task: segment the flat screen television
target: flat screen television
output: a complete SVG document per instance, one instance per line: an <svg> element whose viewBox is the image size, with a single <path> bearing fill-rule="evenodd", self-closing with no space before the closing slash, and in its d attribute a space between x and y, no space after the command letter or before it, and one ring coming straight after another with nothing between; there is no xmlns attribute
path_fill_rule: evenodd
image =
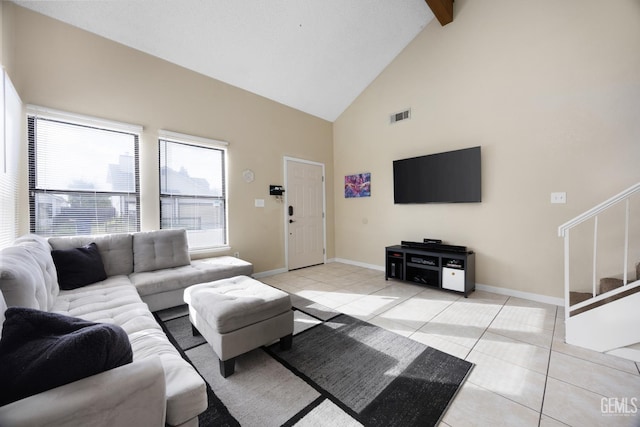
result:
<svg viewBox="0 0 640 427"><path fill-rule="evenodd" d="M405 159L393 161L394 193L394 204L431 203L470 203L481 202L481 146Z"/></svg>

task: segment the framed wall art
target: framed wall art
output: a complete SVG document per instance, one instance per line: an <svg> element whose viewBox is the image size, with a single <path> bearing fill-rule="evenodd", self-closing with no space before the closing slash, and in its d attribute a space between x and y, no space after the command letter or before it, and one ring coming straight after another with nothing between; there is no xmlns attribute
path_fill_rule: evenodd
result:
<svg viewBox="0 0 640 427"><path fill-rule="evenodd" d="M371 173L360 173L362 174L347 175L345 178L344 188L345 190L345 198L371 197Z"/></svg>

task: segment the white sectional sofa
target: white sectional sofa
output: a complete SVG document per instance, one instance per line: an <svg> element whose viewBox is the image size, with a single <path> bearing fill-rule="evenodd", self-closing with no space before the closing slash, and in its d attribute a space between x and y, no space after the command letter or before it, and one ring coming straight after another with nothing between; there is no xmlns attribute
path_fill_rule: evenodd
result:
<svg viewBox="0 0 640 427"><path fill-rule="evenodd" d="M232 257L219 257L190 261L185 230L164 230L151 232L127 233L98 236L54 237L47 239L34 235L22 236L13 246L0 250L0 322L4 321L5 307L25 307L79 318L94 322L115 324L125 330L133 353L133 362L0 406L0 425L23 426L63 426L80 425L103 426L147 426L168 424L174 426L197 426L199 414L207 408L206 386L199 374L180 355L167 338L150 311L183 304L182 294L185 287L229 277L252 274L252 264ZM66 290L60 288L52 251L70 252L94 242L104 266L105 280Z"/></svg>

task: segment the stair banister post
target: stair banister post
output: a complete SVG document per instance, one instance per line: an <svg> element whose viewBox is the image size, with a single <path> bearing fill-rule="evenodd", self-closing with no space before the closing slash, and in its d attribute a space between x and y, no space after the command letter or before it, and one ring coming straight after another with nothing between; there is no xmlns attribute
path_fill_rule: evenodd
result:
<svg viewBox="0 0 640 427"><path fill-rule="evenodd" d="M624 257L623 280L623 286L626 286L628 282L628 267L627 269L628 263L629 235L629 228L630 206L630 197L628 197L625 202L626 203L625 222L625 232L624 253Z"/></svg>
<svg viewBox="0 0 640 427"><path fill-rule="evenodd" d="M569 238L570 230L566 229L564 232L564 283L565 305L565 322L569 319L570 315L570 277L569 254Z"/></svg>
<svg viewBox="0 0 640 427"><path fill-rule="evenodd" d="M593 274L592 295L593 297L597 296L596 286L597 266L597 245L598 223L598 217L597 214L594 218L594 238L593 261Z"/></svg>

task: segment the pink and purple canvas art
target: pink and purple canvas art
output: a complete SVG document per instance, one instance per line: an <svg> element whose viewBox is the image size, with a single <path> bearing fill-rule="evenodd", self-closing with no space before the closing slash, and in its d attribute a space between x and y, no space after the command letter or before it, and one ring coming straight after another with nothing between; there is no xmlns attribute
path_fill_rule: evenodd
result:
<svg viewBox="0 0 640 427"><path fill-rule="evenodd" d="M370 197L371 195L371 173L362 173L360 174L349 175L345 176L345 198Z"/></svg>

